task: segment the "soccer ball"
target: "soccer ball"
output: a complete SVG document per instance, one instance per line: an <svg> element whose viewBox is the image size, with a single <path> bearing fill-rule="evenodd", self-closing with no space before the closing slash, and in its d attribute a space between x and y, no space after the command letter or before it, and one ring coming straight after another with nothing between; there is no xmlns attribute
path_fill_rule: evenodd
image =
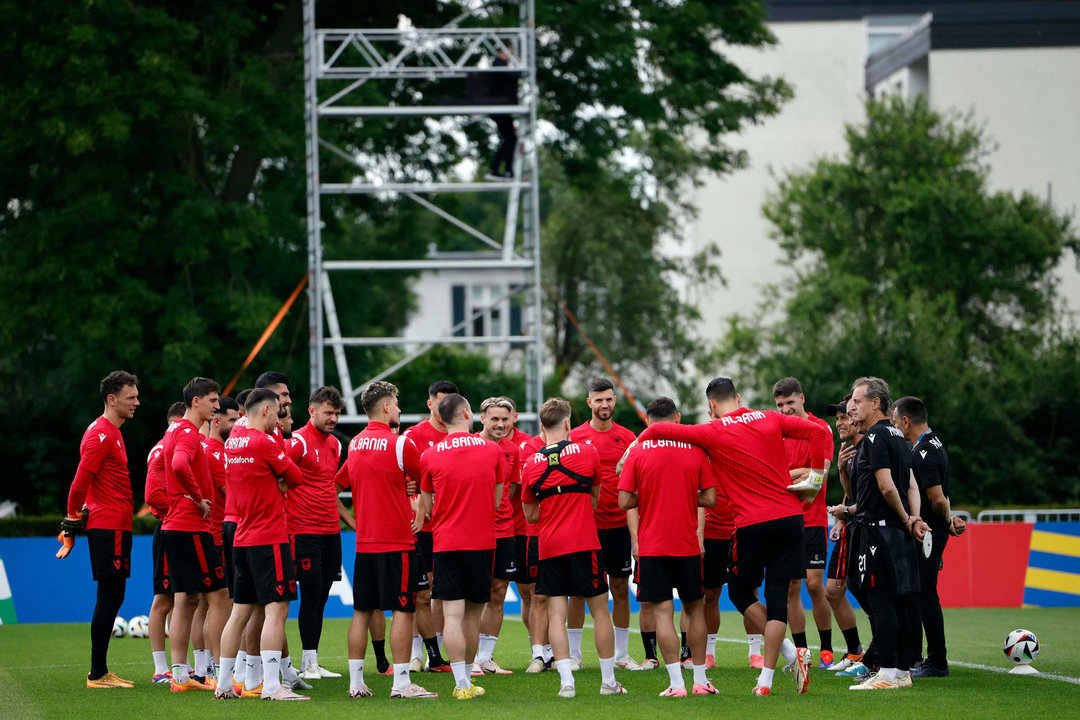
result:
<svg viewBox="0 0 1080 720"><path fill-rule="evenodd" d="M115 618L112 636L116 638L123 638L127 633L127 621L123 618L119 616Z"/></svg>
<svg viewBox="0 0 1080 720"><path fill-rule="evenodd" d="M132 618L127 625L127 633L129 637L136 638L144 638L148 637L148 628L149 618L145 615L141 615Z"/></svg>
<svg viewBox="0 0 1080 720"><path fill-rule="evenodd" d="M1007 636L1003 644L1003 650L1005 654L1015 665L1027 665L1033 662L1038 655L1040 647L1038 639L1032 632L1022 629L1016 629Z"/></svg>

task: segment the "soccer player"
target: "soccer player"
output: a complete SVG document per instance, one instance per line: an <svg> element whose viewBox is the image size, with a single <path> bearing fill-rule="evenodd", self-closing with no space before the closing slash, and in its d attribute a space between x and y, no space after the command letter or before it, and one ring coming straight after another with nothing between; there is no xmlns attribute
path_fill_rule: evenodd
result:
<svg viewBox="0 0 1080 720"><path fill-rule="evenodd" d="M512 493L510 500L513 511L517 574L514 581L521 601L521 617L530 638L530 646L534 650L533 659L527 669L526 673L537 673L549 668L544 662L550 658L546 634L546 614L542 622L543 633L533 630L531 619L535 581L535 574L538 557L530 565L529 556L529 538L533 538L533 554L536 555L535 532L525 518L521 504L520 483ZM511 409L508 431L505 438L513 443L518 450L519 457L518 476L526 458L525 447L533 437L517 428L518 414L513 399L503 395L500 399L508 403ZM534 573L530 574L530 566Z"/></svg>
<svg viewBox="0 0 1080 720"><path fill-rule="evenodd" d="M209 518L215 492L206 455L202 447L199 428L210 421L219 407L219 385L209 378L195 377L183 389L185 414L171 425L164 436L163 451L169 507L161 532L174 592L174 609L170 626L170 642L172 666L171 691L212 690L213 686L190 676L187 661L187 651L192 629L192 622L201 595L205 595L209 606L207 621L211 629L210 637L211 655L219 657L221 631L227 618L227 596L223 565L210 531Z"/></svg>
<svg viewBox="0 0 1080 720"><path fill-rule="evenodd" d="M411 681L409 659L416 591L420 570L416 563L415 542L412 528L415 515L408 497L410 489L415 494L419 473L419 451L411 440L394 432L400 421L397 387L387 382L374 381L362 392L361 403L369 419L367 427L350 441L348 458L335 477L337 485L351 489L356 520L356 548L353 579L354 613L348 636L350 697L359 698L373 695L363 677L368 632L372 617L386 607L393 610L390 638L394 678L390 698L433 698L438 696Z"/></svg>
<svg viewBox="0 0 1080 720"><path fill-rule="evenodd" d="M565 626L568 609L567 596L587 603L594 622L594 637L602 674L601 695L621 695L627 692L615 678L614 634L607 605L608 590L602 553L593 510L599 501L603 479L599 456L594 446L570 441L570 404L562 398L550 398L540 409L541 436L546 445L527 458L522 471L523 509L530 522L537 524L540 536L536 596L546 598L549 636L560 681L559 697L572 698L577 694L568 635Z"/></svg>
<svg viewBox="0 0 1080 720"><path fill-rule="evenodd" d="M467 399L456 393L443 396L438 405L439 417L448 430L445 437L421 456L421 490L425 511L433 521L434 583L432 597L443 601L444 639L456 685L453 695L458 700L469 700L484 694L483 688L472 684L469 671L474 660L478 643L480 615L491 594L491 578L495 546L495 519L503 489L503 454L496 444L471 434L472 412Z"/></svg>
<svg viewBox="0 0 1080 720"><path fill-rule="evenodd" d="M826 413L835 417L836 431L841 440L837 461L840 481L845 493L843 504L827 508L835 520L831 533L834 544L827 571L826 594L834 615L847 645L847 651L842 659L834 664L830 669L842 674L863 660L863 653L855 614L847 597L846 578L847 560L850 547L848 530L839 511L851 503L850 487L856 447L863 436L849 419L846 404L850 394L838 403L826 406Z"/></svg>
<svg viewBox="0 0 1080 720"><path fill-rule="evenodd" d="M210 530L226 576L231 570L231 558L225 558L223 542L223 523L225 515L226 485L226 460L224 443L228 438L234 425L239 418L239 407L235 400L227 396L219 396L219 407L208 424L203 427L204 439L201 443L208 462L213 491L209 521ZM214 677L215 662L221 658L210 654L204 643L204 647L195 651L195 677ZM211 638L213 631L208 619L204 619L203 638ZM228 594L228 580L224 600L224 610L227 616L231 611L231 600ZM219 644L220 630L213 644ZM191 637L195 638L194 627Z"/></svg>
<svg viewBox="0 0 1080 720"><path fill-rule="evenodd" d="M951 513L948 484L948 455L939 437L929 426L926 406L919 398L908 396L896 401L892 410L892 423L912 445L910 457L913 475L918 485L922 510L932 536L932 547L929 556L916 553L920 574L920 589L914 598L926 636L927 659L911 672L914 677L949 677L943 616L937 588L938 576L942 566L942 557L949 535L960 535L964 530L963 520ZM917 628L913 633L921 657L921 633Z"/></svg>
<svg viewBox="0 0 1080 720"><path fill-rule="evenodd" d="M170 682L172 673L167 660L165 625L168 615L173 610L173 592L168 573L168 567L160 532L161 522L154 529L152 546L153 564L153 586L154 596L149 614L149 635L155 668L152 683L165 684ZM145 499L156 519L163 521L167 513L169 504L165 481L163 446L164 440L164 436L149 452L147 459L147 472L144 493ZM183 416L186 409L183 402L175 402L168 410L166 416L167 427Z"/></svg>
<svg viewBox="0 0 1080 720"><path fill-rule="evenodd" d="M264 607L264 621L261 628L262 700L308 700L285 688L281 681L282 650L285 638L284 629L290 601L296 599L295 569L286 524L284 491L302 484L303 476L271 435L278 423L279 402L276 393L260 387L247 396L245 425L235 427L226 444L229 473L227 493L234 495L238 521L234 543L234 604L221 639L221 682L215 692L215 699L239 698L238 687L229 685L244 630L256 606Z"/></svg>
<svg viewBox="0 0 1080 720"><path fill-rule="evenodd" d="M693 661L694 682L692 693L699 696L719 693L706 676L703 568L698 535L699 507L712 507L716 501L716 480L707 456L701 448L684 442L648 439L639 443L630 451L619 480L619 507L625 511L638 508L637 540L640 576L637 599L650 605L661 652L669 674L670 684L660 697L687 697L673 617L673 588L677 588L687 623L687 635ZM658 397L647 407L647 422L680 422L681 416L671 398Z"/></svg>
<svg viewBox="0 0 1080 720"><path fill-rule="evenodd" d="M834 662L830 608L826 597L824 580L827 558L827 536L828 518L826 498L826 484L824 479L813 501L804 506L804 531L807 562L805 584L811 600L813 613L820 640L820 668L829 669ZM833 451L832 430L826 421L805 410L805 397L800 383L795 377L788 377L775 382L773 389L774 402L781 413L809 420L822 426L829 432L824 444L826 476L830 465ZM791 582L788 599L788 617L793 642L797 648L808 648L805 629L806 616L801 597L802 580ZM798 439L784 439L789 471L793 484L803 480L809 475L809 446L807 441Z"/></svg>
<svg viewBox="0 0 1080 720"><path fill-rule="evenodd" d="M595 378L589 382L587 389L587 403L591 411L591 420L571 430L570 441L592 445L597 451L600 458L603 480L600 497L594 511L599 538L613 601L612 614L615 637L616 668L635 669L638 665L628 654L630 609L629 600L629 578L632 573L632 542L625 512L619 508L616 465L635 438L634 432L612 421L616 398L612 382L605 378ZM579 670L581 663L581 640L584 621L584 603L580 599L569 606L569 639L574 668Z"/></svg>
<svg viewBox="0 0 1080 720"><path fill-rule="evenodd" d="M293 539L300 599L299 626L302 645L301 675L305 680L342 676L319 665L317 652L322 630L324 609L333 583L341 577L342 559L340 524L343 518L350 524L353 518L338 498L334 478L340 465L342 453L341 443L333 433L344 406L340 392L332 386L323 386L311 392L308 409L309 422L293 432L290 455L304 476L305 482L286 496L289 531Z"/></svg>
<svg viewBox="0 0 1080 720"><path fill-rule="evenodd" d="M427 669L431 672L450 672L450 665L442 656L439 646L442 636L443 619L441 603L432 599L433 565L433 545L432 522L431 517L425 517L422 526L416 533L416 544L424 577L420 580L416 601L416 624L428 657ZM416 445L422 455L447 435L446 427L439 415L438 404L444 396L459 393L458 387L450 381L440 380L429 385L427 405L430 417L410 428L405 433ZM422 504L417 497L418 509L423 510Z"/></svg>
<svg viewBox="0 0 1080 720"><path fill-rule="evenodd" d="M484 400L480 405L482 429L477 435L498 445L502 453L503 463L502 471L503 485L500 503L496 513L496 543L490 600L485 606L480 619L479 640L476 658L472 670L472 675L493 674L512 674L512 671L503 669L492 658L502 624L505 596L511 580L517 579L518 571L513 512L510 498L520 486L520 464L518 447L506 437L513 408L513 404L500 397L491 397Z"/></svg>
<svg viewBox="0 0 1080 720"><path fill-rule="evenodd" d="M785 640L787 617L787 593L791 581L805 576L805 549L801 498L787 489L790 482L783 439L803 438L811 442L811 483L823 476L826 430L813 422L779 413L756 411L741 407L741 398L730 378L718 377L708 384L706 394L714 420L706 424L691 426L659 422L646 427L638 441L664 439L689 442L705 449L714 467L721 468L726 491L736 511L736 527L732 547L732 560L728 581L731 600L752 626L764 628L764 665L753 693L758 696L770 695L776 661ZM784 655L793 665L797 692L804 693L808 684L809 651L804 648ZM764 578L764 605L754 595Z"/></svg>
<svg viewBox="0 0 1080 720"><path fill-rule="evenodd" d="M893 689L911 686L910 668L917 650L911 642L919 620L912 596L919 591L919 574L913 537L921 541L927 527L918 516L919 489L910 485L911 456L902 432L891 424L887 415L891 405L887 382L875 377L861 377L852 384L852 396L847 404L849 416L865 435L856 452L853 482L856 499L852 514L857 528L851 543L854 550L849 561L848 581L852 589L863 592L873 618L874 642L878 655L879 671L850 689L857 690Z"/></svg>
<svg viewBox="0 0 1080 720"><path fill-rule="evenodd" d="M107 654L116 614L123 602L130 570L132 519L134 508L126 451L120 427L133 416L139 404L138 381L135 375L120 370L112 372L101 381L99 388L104 405L103 414L88 427L80 441L80 461L69 491L66 517L62 527L66 534L73 535L84 531L86 535L93 577L97 585L97 597L90 628L91 642L91 663L86 688L131 688L135 684L108 671Z"/></svg>

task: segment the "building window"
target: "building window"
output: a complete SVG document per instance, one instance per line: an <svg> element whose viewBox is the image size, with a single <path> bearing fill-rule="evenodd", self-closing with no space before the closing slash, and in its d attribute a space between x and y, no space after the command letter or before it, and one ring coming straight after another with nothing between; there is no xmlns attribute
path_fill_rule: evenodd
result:
<svg viewBox="0 0 1080 720"><path fill-rule="evenodd" d="M511 286L487 284L476 284L471 286L459 285L452 286L452 321L455 329L453 335L461 337L491 337L520 334L522 323L522 300L513 294L521 289L517 286Z"/></svg>

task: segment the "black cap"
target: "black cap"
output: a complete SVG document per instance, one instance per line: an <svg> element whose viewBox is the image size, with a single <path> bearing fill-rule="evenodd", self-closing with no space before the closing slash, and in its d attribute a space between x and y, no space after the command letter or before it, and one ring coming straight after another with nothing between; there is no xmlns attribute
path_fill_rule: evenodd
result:
<svg viewBox="0 0 1080 720"><path fill-rule="evenodd" d="M826 414L834 417L842 413L847 415L847 410L846 403L851 397L850 393L839 402L834 404L830 404L826 406Z"/></svg>

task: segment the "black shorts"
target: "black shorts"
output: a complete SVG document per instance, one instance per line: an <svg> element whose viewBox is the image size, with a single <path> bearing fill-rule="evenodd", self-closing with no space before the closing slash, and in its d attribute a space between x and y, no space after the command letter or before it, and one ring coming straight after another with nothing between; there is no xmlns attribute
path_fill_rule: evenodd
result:
<svg viewBox="0 0 1080 720"><path fill-rule="evenodd" d="M416 586L417 592L426 591L430 590L431 585L428 573L423 570L423 559L420 550L414 546L413 550L410 553L410 562L415 569L417 579Z"/></svg>
<svg viewBox="0 0 1080 720"><path fill-rule="evenodd" d="M172 595L173 591L169 577L169 569L161 536L161 528L160 524L154 528L152 543L153 567L153 591L155 595L162 594Z"/></svg>
<svg viewBox="0 0 1080 720"><path fill-rule="evenodd" d="M604 563L609 577L618 578L630 577L632 573L632 543L629 528L625 526L619 528L601 529L597 531Z"/></svg>
<svg viewBox="0 0 1080 720"><path fill-rule="evenodd" d="M197 532L162 530L161 534L169 566L169 575L174 592L182 592L190 594L209 592L226 587L224 570L218 550L209 532Z"/></svg>
<svg viewBox="0 0 1080 720"><path fill-rule="evenodd" d="M296 587L295 568L289 543L239 547L234 547L235 574L234 601L239 604L255 604L264 605L275 602L288 602L296 599Z"/></svg>
<svg viewBox="0 0 1080 720"><path fill-rule="evenodd" d="M638 587L638 598L640 602L665 602L673 599L673 588L678 589L680 600L685 603L700 600L704 595L703 572L703 561L701 556L696 554L692 556L681 557L639 556L640 581Z"/></svg>
<svg viewBox="0 0 1080 720"><path fill-rule="evenodd" d="M325 589L341 578L342 556L341 536L339 532L332 534L298 534L293 537L293 547L296 566L296 577L302 588L307 587Z"/></svg>
<svg viewBox="0 0 1080 720"><path fill-rule="evenodd" d="M804 541L806 557L806 570L825 570L828 551L827 538L828 531L826 527L804 527Z"/></svg>
<svg viewBox="0 0 1080 720"><path fill-rule="evenodd" d="M590 598L599 595L607 595L608 591L603 554L600 550L576 552L540 560L535 592L540 595L549 596L566 596Z"/></svg>
<svg viewBox="0 0 1080 720"><path fill-rule="evenodd" d="M707 538L704 540L705 554L703 560L703 581L705 589L720 589L727 581L727 573L731 543L730 539L713 539Z"/></svg>
<svg viewBox="0 0 1080 720"><path fill-rule="evenodd" d="M758 587L766 577L779 580L791 580L804 578L806 565L803 517L798 515L752 524L737 528L732 536L731 559L728 570L728 582L737 580L752 587Z"/></svg>
<svg viewBox="0 0 1080 720"><path fill-rule="evenodd" d="M235 563L234 560L234 541L237 528L237 523L228 521L222 523L222 564L224 568L229 597L233 597L234 589Z"/></svg>
<svg viewBox="0 0 1080 720"><path fill-rule="evenodd" d="M422 574L415 561L416 557L414 550L369 553L357 552L355 556L353 584L353 604L355 610L385 610L413 613L415 609L415 600L419 578Z"/></svg>
<svg viewBox="0 0 1080 720"><path fill-rule="evenodd" d="M525 538L526 547L525 554L525 563L523 573L527 578L527 582L536 583L539 571L539 537L526 535Z"/></svg>
<svg viewBox="0 0 1080 720"><path fill-rule="evenodd" d="M852 590L869 592L880 591L896 597L914 594L920 590L920 574L915 543L904 528L874 525L860 525L855 535L858 548L853 550L849 558L847 581Z"/></svg>
<svg viewBox="0 0 1080 720"><path fill-rule="evenodd" d="M464 599L475 604L486 604L490 599L490 591L494 554L493 550L442 551L434 553L434 583L431 598L448 601Z"/></svg>
<svg viewBox="0 0 1080 720"><path fill-rule="evenodd" d="M519 574L517 560L516 537L496 538L496 544L492 577L509 581L517 579Z"/></svg>
<svg viewBox="0 0 1080 720"><path fill-rule="evenodd" d="M416 534L415 545L420 554L421 569L424 573L429 574L433 573L434 569L433 556L434 556L433 543L433 533L422 531Z"/></svg>
<svg viewBox="0 0 1080 720"><path fill-rule="evenodd" d="M849 553L849 544L848 529L846 524L840 533L840 537L833 545L826 574L826 578L842 582L846 579L847 557Z"/></svg>
<svg viewBox="0 0 1080 720"><path fill-rule="evenodd" d="M531 575L529 572L529 537L523 534L514 536L515 544L517 575L515 578L516 584L531 584L535 582L535 570Z"/></svg>
<svg viewBox="0 0 1080 720"><path fill-rule="evenodd" d="M114 577L130 578L130 567L132 540L132 532L127 530L103 529L90 529L85 531L88 543L93 579L97 580Z"/></svg>

